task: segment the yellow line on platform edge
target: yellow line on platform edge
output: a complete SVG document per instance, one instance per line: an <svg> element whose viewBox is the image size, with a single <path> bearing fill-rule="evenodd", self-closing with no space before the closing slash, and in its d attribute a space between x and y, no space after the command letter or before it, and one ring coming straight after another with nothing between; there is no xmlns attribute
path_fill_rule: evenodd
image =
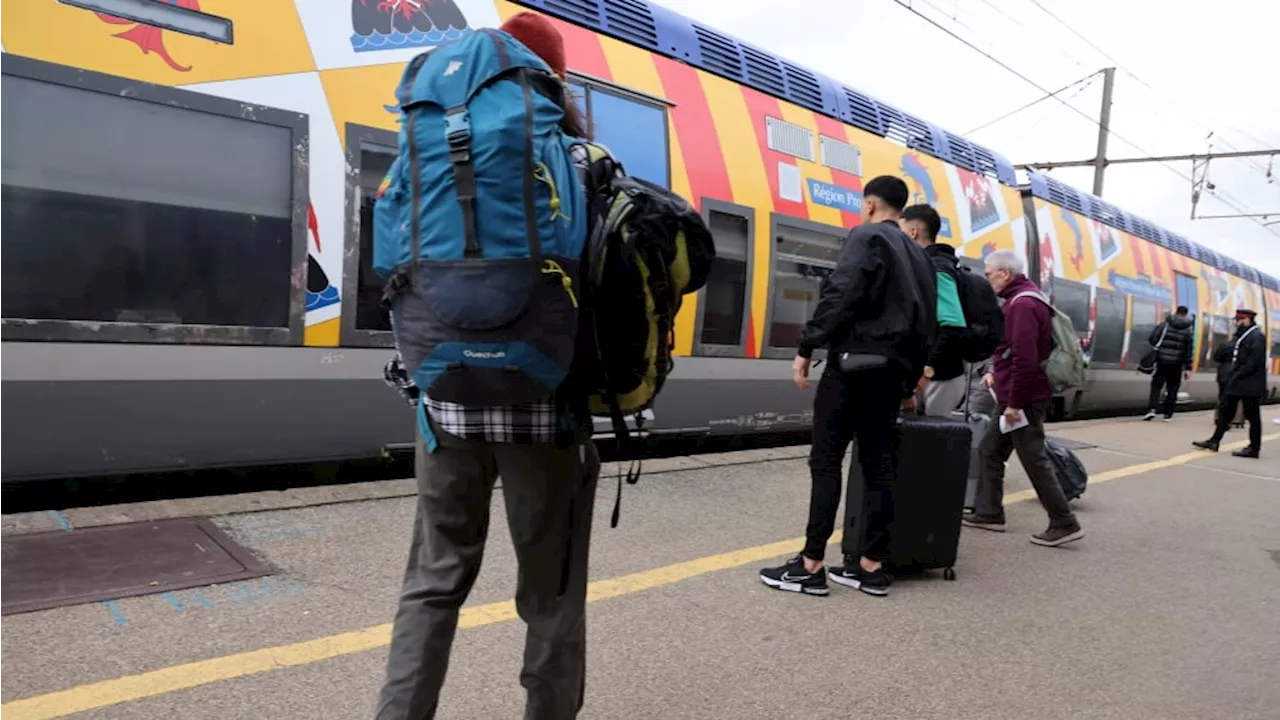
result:
<svg viewBox="0 0 1280 720"><path fill-rule="evenodd" d="M389 644L392 625L387 624L302 642L187 663L0 704L4 720L47 720L208 684L380 648ZM804 538L796 538L692 560L623 576L588 583L587 603L628 595L795 552L804 542ZM475 628L518 619L512 600L464 608L459 619L459 628ZM1198 450L1166 459L1137 464L1103 472L1089 478L1091 485L1180 465L1209 454ZM1025 490L1005 495L1006 505L1035 499L1034 491ZM1248 442L1236 442L1222 447L1223 452L1244 447ZM837 545L843 537L838 529L829 542ZM1280 438L1280 433L1263 437L1264 442Z"/></svg>

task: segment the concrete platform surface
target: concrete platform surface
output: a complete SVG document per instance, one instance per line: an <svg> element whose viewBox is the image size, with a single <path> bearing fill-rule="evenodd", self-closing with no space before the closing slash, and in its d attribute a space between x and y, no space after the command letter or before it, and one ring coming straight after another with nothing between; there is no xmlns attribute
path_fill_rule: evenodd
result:
<svg viewBox="0 0 1280 720"><path fill-rule="evenodd" d="M1052 426L1051 434L1098 445L1076 452L1090 470L1090 489L1075 505L1088 537L1063 549L1044 549L1027 542L1046 522L1015 458L1007 482L1009 533L963 532L955 583L935 575L896 583L889 599L875 599L836 585L825 599L766 589L756 572L800 550L810 488L804 447L671 460L624 489L621 527L609 529L613 482L603 478L597 500L588 615L588 685L583 718L1125 718L1276 718L1280 709L1280 478L1280 408L1269 407L1261 461L1195 451L1189 443L1209 434L1209 413L1181 414L1170 424L1127 418ZM207 516L279 572L263 579L5 617L0 712L6 720L69 717L92 719L371 718L411 527L413 490L405 483L373 484L3 517L5 534L187 515ZM524 629L512 606L515 563L501 509L495 508L484 569L463 613L439 718L516 718L524 709L518 681ZM1227 448L1243 445L1244 432L1231 431Z"/></svg>

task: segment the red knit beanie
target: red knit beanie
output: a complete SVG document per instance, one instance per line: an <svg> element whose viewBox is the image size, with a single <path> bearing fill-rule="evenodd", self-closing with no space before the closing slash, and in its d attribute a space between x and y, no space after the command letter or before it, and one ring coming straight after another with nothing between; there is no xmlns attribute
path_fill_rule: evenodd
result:
<svg viewBox="0 0 1280 720"><path fill-rule="evenodd" d="M552 23L541 15L530 12L522 12L508 19L500 28L518 40L544 60L557 75L564 79L566 75L565 50L562 36Z"/></svg>

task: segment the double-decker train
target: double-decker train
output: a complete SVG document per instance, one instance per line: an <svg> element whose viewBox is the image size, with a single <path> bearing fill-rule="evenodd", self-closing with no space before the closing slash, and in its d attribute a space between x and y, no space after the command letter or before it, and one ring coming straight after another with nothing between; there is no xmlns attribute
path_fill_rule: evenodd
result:
<svg viewBox="0 0 1280 720"><path fill-rule="evenodd" d="M572 82L595 135L636 175L669 187L699 206L714 234L718 255L708 285L686 302L676 326L677 364L648 424L656 434L735 434L804 429L811 421L811 395L792 386L787 365L843 237L859 219L864 179L889 172L907 179L915 201L933 204L944 218L941 240L956 245L968 264L1001 247L1025 254L1030 273L1073 321L1090 354L1089 384L1059 401L1058 413L1144 408L1148 379L1132 370L1152 328L1177 303L1196 313L1196 375L1183 387L1195 404L1214 400L1212 349L1228 339L1235 307L1253 307L1269 337L1270 393L1280 384L1280 282L1039 173L1022 186L1004 157L833 80L643 0L176 0L170 4L230 20L235 43L221 43L48 0L10 0L0 9L3 83L3 477L5 481L373 457L414 438L410 410L380 379L392 345L371 262L370 215L374 193L396 152L394 88L409 57L528 8L553 18L566 40Z"/></svg>

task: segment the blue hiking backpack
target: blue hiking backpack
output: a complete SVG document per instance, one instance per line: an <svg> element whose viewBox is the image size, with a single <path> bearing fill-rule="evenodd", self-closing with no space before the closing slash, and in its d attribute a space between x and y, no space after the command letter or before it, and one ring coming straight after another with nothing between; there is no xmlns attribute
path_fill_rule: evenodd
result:
<svg viewBox="0 0 1280 720"><path fill-rule="evenodd" d="M434 400L473 406L499 406L528 403L550 396L563 382L573 359L579 321L577 289L579 266L587 236L587 211L582 179L570 160L571 147L581 141L562 132L561 84L543 60L505 32L484 29L415 57L406 68L397 91L401 109L399 151L374 210L374 269L387 281L382 301L389 307L395 341L412 382Z"/></svg>

